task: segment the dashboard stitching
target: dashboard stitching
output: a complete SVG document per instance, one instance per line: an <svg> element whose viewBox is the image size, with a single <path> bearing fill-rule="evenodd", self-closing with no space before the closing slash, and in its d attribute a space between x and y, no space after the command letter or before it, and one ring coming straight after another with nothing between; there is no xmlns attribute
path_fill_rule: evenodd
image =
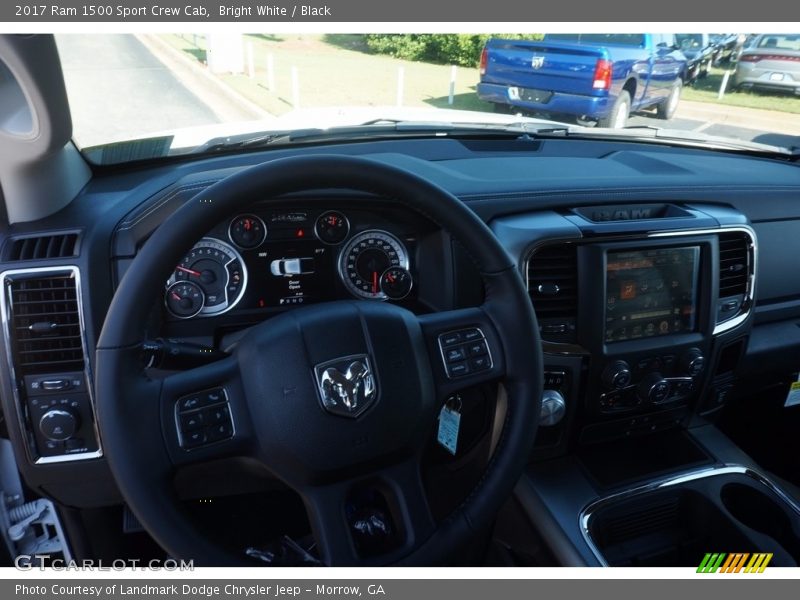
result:
<svg viewBox="0 0 800 600"><path fill-rule="evenodd" d="M203 180L191 185L187 185L177 188L165 196L155 204L147 209L143 214L131 221L125 221L121 222L117 230L120 231L130 229L152 214L171 200L178 195L188 191L203 190L218 182L219 179Z"/></svg>

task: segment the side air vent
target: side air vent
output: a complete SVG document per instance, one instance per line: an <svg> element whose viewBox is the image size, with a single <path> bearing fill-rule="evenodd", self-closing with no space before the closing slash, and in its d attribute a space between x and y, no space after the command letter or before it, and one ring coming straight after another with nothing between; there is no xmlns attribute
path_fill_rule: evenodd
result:
<svg viewBox="0 0 800 600"><path fill-rule="evenodd" d="M578 294L577 285L577 250L574 244L563 243L544 246L534 251L528 260L527 271L528 291L539 322L542 338L548 341L566 343L575 342Z"/></svg>
<svg viewBox="0 0 800 600"><path fill-rule="evenodd" d="M734 326L745 317L752 304L753 298L753 282L755 262L755 245L754 240L747 232L741 231L720 232L719 239L719 294L715 333ZM719 325L725 323L724 327Z"/></svg>
<svg viewBox="0 0 800 600"><path fill-rule="evenodd" d="M6 278L6 299L9 316L9 334L18 376L23 376L56 372L80 371L84 370L84 356L75 277L70 271L38 277Z"/></svg>
<svg viewBox="0 0 800 600"><path fill-rule="evenodd" d="M6 246L5 261L18 261L65 258L74 257L77 253L78 234L73 232L60 234L30 237L25 237L12 239Z"/></svg>

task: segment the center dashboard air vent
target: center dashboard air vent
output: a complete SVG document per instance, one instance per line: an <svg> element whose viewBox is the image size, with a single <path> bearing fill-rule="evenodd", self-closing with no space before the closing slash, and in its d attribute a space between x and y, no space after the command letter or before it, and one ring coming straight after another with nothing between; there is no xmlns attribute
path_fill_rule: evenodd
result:
<svg viewBox="0 0 800 600"><path fill-rule="evenodd" d="M547 244L535 250L529 258L527 266L527 281L528 289L539 324L542 338L547 341L566 343L574 342L576 338L576 330L578 295L577 250L575 244L570 243Z"/></svg>
<svg viewBox="0 0 800 600"><path fill-rule="evenodd" d="M80 371L84 370L84 357L76 281L71 272L65 271L37 277L6 277L6 298L9 321L9 335L18 376L57 372Z"/></svg>
<svg viewBox="0 0 800 600"><path fill-rule="evenodd" d="M752 279L754 268L754 258L753 241L750 235L744 231L732 231L720 233L719 238L719 285L717 323L721 323L739 315L746 310L752 299Z"/></svg>

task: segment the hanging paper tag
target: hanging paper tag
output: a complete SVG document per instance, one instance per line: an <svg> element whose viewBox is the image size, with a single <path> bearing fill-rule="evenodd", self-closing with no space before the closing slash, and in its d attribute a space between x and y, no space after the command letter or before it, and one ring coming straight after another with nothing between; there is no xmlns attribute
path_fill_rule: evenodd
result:
<svg viewBox="0 0 800 600"><path fill-rule="evenodd" d="M437 437L438 443L454 456L456 453L461 414L460 413L461 403L459 397L457 402L449 400L442 409L439 416L439 423Z"/></svg>
<svg viewBox="0 0 800 600"><path fill-rule="evenodd" d="M800 375L798 375L798 380L791 383L789 391L785 402L784 407L788 407L798 405L800 405Z"/></svg>

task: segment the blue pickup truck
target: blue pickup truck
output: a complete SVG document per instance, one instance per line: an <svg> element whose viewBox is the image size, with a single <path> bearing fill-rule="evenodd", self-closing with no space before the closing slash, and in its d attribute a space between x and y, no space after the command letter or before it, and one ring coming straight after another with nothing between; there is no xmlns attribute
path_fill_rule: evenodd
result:
<svg viewBox="0 0 800 600"><path fill-rule="evenodd" d="M630 112L655 108L657 118L671 119L677 109L687 62L677 46L673 34L547 34L542 41L532 41L491 38L483 49L480 62L480 82L477 89L479 98L493 103L499 111L543 113L554 119L566 114L576 118L579 123L592 122L604 127L625 127Z"/></svg>

